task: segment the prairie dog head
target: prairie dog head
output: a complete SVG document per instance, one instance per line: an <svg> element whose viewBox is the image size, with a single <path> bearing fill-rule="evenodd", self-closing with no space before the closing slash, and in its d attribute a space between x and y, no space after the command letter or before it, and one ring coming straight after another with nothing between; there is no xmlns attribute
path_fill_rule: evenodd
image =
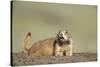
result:
<svg viewBox="0 0 100 67"><path fill-rule="evenodd" d="M57 33L57 38L58 38L60 42L64 42L68 41L70 37L67 31L68 30L60 30L58 34Z"/></svg>

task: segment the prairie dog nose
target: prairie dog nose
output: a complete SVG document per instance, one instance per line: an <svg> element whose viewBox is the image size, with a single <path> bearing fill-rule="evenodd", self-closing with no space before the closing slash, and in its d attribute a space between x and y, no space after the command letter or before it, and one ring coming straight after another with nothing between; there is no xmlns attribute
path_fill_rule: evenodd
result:
<svg viewBox="0 0 100 67"><path fill-rule="evenodd" d="M61 37L63 34L60 34Z"/></svg>

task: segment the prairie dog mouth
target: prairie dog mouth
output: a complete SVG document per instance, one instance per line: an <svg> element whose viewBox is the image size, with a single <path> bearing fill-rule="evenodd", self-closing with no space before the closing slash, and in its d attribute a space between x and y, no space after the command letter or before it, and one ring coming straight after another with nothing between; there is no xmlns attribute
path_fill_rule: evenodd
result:
<svg viewBox="0 0 100 67"><path fill-rule="evenodd" d="M64 37L59 37L59 40L63 42L65 41Z"/></svg>
<svg viewBox="0 0 100 67"><path fill-rule="evenodd" d="M64 37L60 37L60 39L64 39Z"/></svg>

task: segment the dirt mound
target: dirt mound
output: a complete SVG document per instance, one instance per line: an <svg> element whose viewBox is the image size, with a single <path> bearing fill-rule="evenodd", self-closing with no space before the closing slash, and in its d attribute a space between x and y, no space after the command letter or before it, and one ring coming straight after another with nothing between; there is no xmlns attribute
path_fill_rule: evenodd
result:
<svg viewBox="0 0 100 67"><path fill-rule="evenodd" d="M52 64L65 63L70 63L79 62L83 62L96 61L97 59L97 54L95 53L74 53L73 56L69 57L63 56L64 57L58 56L54 57L56 56L47 56L35 57L27 56L27 54L23 52L18 52L20 53L12 53L12 60L11 58L12 62L11 60L11 65L16 66L22 65L20 66L29 65L33 65L46 64Z"/></svg>

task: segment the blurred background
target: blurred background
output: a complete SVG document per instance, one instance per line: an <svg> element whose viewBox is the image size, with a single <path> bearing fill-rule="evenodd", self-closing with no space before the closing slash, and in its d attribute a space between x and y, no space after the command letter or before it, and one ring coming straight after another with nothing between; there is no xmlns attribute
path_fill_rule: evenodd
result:
<svg viewBox="0 0 100 67"><path fill-rule="evenodd" d="M23 42L27 32L31 32L32 36L32 40L31 44L32 44L40 40L42 40L51 37L56 37L56 35L60 29L67 29L72 38L74 43L73 46L73 52L83 52L96 53L97 51L97 6L91 5L83 5L65 4L49 3L37 2L33 2L17 1L13 1L12 18L12 22L13 28L12 32L13 38L12 43L13 41L12 46L13 52L18 52L23 50ZM31 48L31 45L30 46Z"/></svg>

